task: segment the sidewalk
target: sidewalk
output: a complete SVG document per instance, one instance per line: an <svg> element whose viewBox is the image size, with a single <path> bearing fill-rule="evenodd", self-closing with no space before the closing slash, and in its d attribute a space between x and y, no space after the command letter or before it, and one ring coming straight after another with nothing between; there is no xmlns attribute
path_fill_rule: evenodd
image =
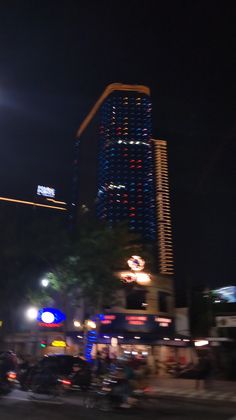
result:
<svg viewBox="0 0 236 420"><path fill-rule="evenodd" d="M225 401L233 403L236 403L236 382L214 380L213 379L209 385L209 389L205 390L196 390L195 387L196 381L188 379L165 378L151 378L148 388L147 394L155 398L164 397L168 398L171 397L181 399L193 400L210 401Z"/></svg>

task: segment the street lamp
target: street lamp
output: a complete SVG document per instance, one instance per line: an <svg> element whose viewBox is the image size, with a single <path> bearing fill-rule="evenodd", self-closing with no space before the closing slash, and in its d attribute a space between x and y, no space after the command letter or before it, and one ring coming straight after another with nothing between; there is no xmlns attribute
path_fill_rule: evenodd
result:
<svg viewBox="0 0 236 420"><path fill-rule="evenodd" d="M49 280L46 278L45 278L41 280L41 285L46 288L46 286L47 288L49 284Z"/></svg>
<svg viewBox="0 0 236 420"><path fill-rule="evenodd" d="M89 320L86 321L87 330L88 329L96 329L96 323L93 321L89 319Z"/></svg>
<svg viewBox="0 0 236 420"><path fill-rule="evenodd" d="M74 320L73 325L74 323L74 327L79 328L81 327L81 322L77 320Z"/></svg>
<svg viewBox="0 0 236 420"><path fill-rule="evenodd" d="M78 320L74 320L73 323L74 327L77 328L82 328L84 330L96 329L97 325L96 324L93 320L89 319L88 319L86 320L85 320L83 324Z"/></svg>
<svg viewBox="0 0 236 420"><path fill-rule="evenodd" d="M26 313L26 317L29 319L27 320L34 321L37 319L38 313L38 309L34 307L29 307L31 308L27 309Z"/></svg>

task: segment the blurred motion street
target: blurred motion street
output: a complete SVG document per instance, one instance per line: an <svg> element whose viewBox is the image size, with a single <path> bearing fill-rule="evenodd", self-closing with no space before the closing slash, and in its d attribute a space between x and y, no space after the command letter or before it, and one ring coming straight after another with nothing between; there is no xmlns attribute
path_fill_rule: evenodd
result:
<svg viewBox="0 0 236 420"><path fill-rule="evenodd" d="M93 418L107 420L112 416L113 420L139 419L143 419L147 417L151 420L157 419L162 420L170 419L177 420L185 419L198 420L214 419L217 420L233 420L236 410L235 406L224 403L217 405L198 402L174 401L171 399L153 399L143 400L141 404L136 408L115 410L106 412L95 409L88 409L75 403L75 398L63 400L44 400L33 402L29 397L29 393L16 390L8 396L1 399L0 408L0 418L6 420L20 419L29 420L40 420L44 418L49 418L53 420L79 419L92 420Z"/></svg>

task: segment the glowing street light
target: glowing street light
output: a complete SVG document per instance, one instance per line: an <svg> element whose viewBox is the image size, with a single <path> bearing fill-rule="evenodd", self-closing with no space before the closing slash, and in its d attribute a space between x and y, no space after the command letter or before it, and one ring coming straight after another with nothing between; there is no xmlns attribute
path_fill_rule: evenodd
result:
<svg viewBox="0 0 236 420"><path fill-rule="evenodd" d="M26 312L26 318L27 316L28 320L33 321L37 319L38 313L38 309L34 307L30 307Z"/></svg>
<svg viewBox="0 0 236 420"><path fill-rule="evenodd" d="M49 280L47 278L43 278L41 281L41 285L46 288L46 286L47 288L49 284Z"/></svg>
<svg viewBox="0 0 236 420"><path fill-rule="evenodd" d="M194 346L197 347L201 347L209 344L209 341L207 340L197 340L194 342Z"/></svg>
<svg viewBox="0 0 236 420"><path fill-rule="evenodd" d="M86 325L87 323L87 328L96 329L96 323L95 322L91 320L87 320Z"/></svg>
<svg viewBox="0 0 236 420"><path fill-rule="evenodd" d="M73 323L74 327L79 328L81 327L81 322L77 320L74 320Z"/></svg>

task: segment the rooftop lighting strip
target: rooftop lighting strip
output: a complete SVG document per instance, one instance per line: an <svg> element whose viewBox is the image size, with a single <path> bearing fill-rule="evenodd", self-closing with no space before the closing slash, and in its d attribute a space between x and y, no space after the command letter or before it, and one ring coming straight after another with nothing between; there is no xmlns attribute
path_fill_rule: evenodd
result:
<svg viewBox="0 0 236 420"><path fill-rule="evenodd" d="M57 204L67 205L67 203L62 201L58 201L54 199L48 198L47 197L47 201L50 201Z"/></svg>
<svg viewBox="0 0 236 420"><path fill-rule="evenodd" d="M147 86L141 85L128 85L120 83L112 83L107 86L103 92L83 121L78 129L76 137L79 138L86 129L97 112L107 97L115 91L129 91L142 93L147 95L150 96L150 90Z"/></svg>
<svg viewBox="0 0 236 420"><path fill-rule="evenodd" d="M57 206L53 206L49 205L41 204L33 202L21 200L8 198L4 197L0 197L0 201L3 201L16 203L28 205L34 206L47 208L59 210L63 211L67 211L67 209L62 207Z"/></svg>

